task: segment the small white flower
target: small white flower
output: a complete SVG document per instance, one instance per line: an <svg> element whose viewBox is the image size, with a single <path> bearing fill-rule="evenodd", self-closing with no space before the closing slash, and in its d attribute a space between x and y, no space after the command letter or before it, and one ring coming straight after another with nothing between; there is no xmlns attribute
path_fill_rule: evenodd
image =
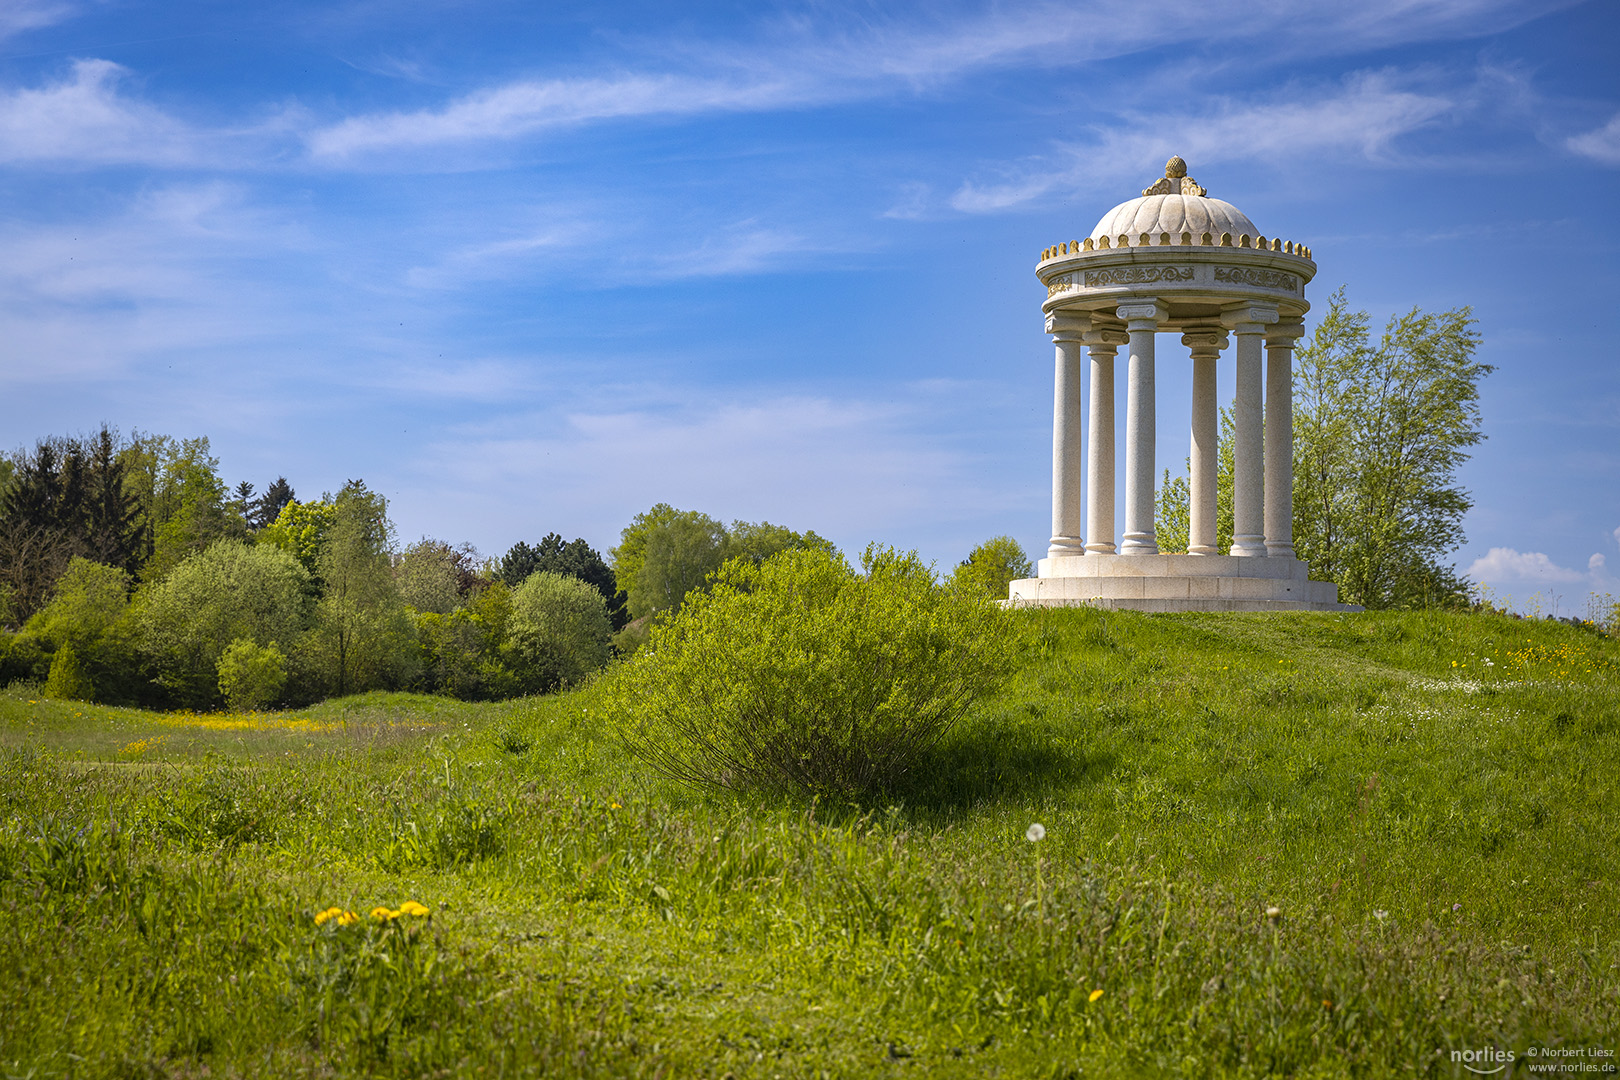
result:
<svg viewBox="0 0 1620 1080"><path fill-rule="evenodd" d="M1044 839L1046 832L1044 825L1038 822L1031 824L1026 831L1025 835L1027 840L1031 842L1038 842Z"/></svg>
<svg viewBox="0 0 1620 1080"><path fill-rule="evenodd" d="M1280 908L1275 906L1267 907L1265 914L1268 919L1273 920L1279 919L1282 913Z"/></svg>
<svg viewBox="0 0 1620 1080"><path fill-rule="evenodd" d="M1387 910L1379 909L1375 909L1373 912L1374 917L1379 921L1383 921L1388 918L1389 913Z"/></svg>

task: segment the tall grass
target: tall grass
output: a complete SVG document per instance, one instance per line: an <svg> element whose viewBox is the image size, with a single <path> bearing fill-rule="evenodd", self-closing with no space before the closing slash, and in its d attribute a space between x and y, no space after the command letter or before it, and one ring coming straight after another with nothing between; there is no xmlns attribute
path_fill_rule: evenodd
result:
<svg viewBox="0 0 1620 1080"><path fill-rule="evenodd" d="M1031 611L1027 655L1011 686L936 744L907 787L880 805L755 799L683 789L644 774L604 724L592 690L493 706L374 694L294 714L186 717L0 697L0 1075L694 1075L1457 1075L1453 1049L1601 1045L1620 1028L1615 792L1620 756L1620 647L1593 631L1486 615L1166 616ZM372 920L415 899L432 917ZM1047 828L1037 863L1024 832L1036 820ZM349 926L315 917L335 906L358 916Z"/></svg>

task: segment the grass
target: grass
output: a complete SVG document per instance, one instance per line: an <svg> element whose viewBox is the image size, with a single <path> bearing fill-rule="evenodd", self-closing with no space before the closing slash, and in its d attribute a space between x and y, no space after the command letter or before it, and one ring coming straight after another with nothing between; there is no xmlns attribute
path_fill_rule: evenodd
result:
<svg viewBox="0 0 1620 1080"><path fill-rule="evenodd" d="M1567 625L1476 615L1148 615L1061 610L1021 613L1036 624L1028 658L1004 692L956 728L891 799L874 806L814 806L676 789L648 776L599 722L592 690L483 706L409 695L363 694L294 713L191 716L0 695L0 1072L0 1076L1141 1076L1467 1076L1452 1051L1526 1047L1620 1048L1619 876L1620 642ZM386 916L413 899L432 914ZM358 918L315 920L334 906Z"/></svg>

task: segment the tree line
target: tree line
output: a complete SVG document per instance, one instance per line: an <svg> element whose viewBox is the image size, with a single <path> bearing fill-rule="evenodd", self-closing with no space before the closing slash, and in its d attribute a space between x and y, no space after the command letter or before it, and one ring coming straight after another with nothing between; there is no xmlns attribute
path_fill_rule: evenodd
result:
<svg viewBox="0 0 1620 1080"><path fill-rule="evenodd" d="M0 460L0 685L28 679L53 696L121 704L200 709L295 704L372 689L406 689L483 700L544 691L578 681L645 638L648 622L675 606L728 558L761 561L790 546L833 551L826 539L764 522L723 525L706 515L659 504L632 520L610 562L584 540L552 533L487 560L471 546L430 538L399 545L385 499L358 480L304 502L283 476L258 493L250 482L227 488L206 437L182 440L103 428L89 437L52 436Z"/></svg>

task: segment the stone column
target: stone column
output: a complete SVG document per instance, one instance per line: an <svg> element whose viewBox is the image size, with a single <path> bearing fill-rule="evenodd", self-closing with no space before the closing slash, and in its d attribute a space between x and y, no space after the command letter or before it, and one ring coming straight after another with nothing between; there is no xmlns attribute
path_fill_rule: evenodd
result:
<svg viewBox="0 0 1620 1080"><path fill-rule="evenodd" d="M1158 324L1167 317L1167 308L1154 298L1119 305L1116 317L1126 322L1129 332L1129 350L1127 403L1125 520L1121 555L1158 555L1154 534L1155 422L1154 338Z"/></svg>
<svg viewBox="0 0 1620 1080"><path fill-rule="evenodd" d="M1053 335L1056 347L1055 369L1053 447L1052 531L1047 558L1084 555L1085 546L1082 534L1082 427L1081 394L1083 334L1091 328L1090 319L1053 314L1047 317L1047 332Z"/></svg>
<svg viewBox="0 0 1620 1080"><path fill-rule="evenodd" d="M1182 336L1182 343L1191 350L1192 366L1191 448L1190 459L1188 554L1219 555L1217 543L1218 459L1218 409L1216 384L1218 355L1228 345L1228 337L1223 327L1193 329Z"/></svg>
<svg viewBox="0 0 1620 1080"><path fill-rule="evenodd" d="M1234 449L1233 556L1265 556L1264 511L1264 465L1262 420L1262 338L1266 325L1278 321L1277 308L1256 304L1246 304L1223 312L1223 322L1235 335L1236 394L1234 404Z"/></svg>
<svg viewBox="0 0 1620 1080"><path fill-rule="evenodd" d="M1264 525L1267 556L1281 558L1296 558L1292 537L1292 353L1295 341L1303 335L1303 322L1298 320L1283 320L1270 327L1265 335L1267 353L1266 376L1264 469L1265 501Z"/></svg>
<svg viewBox="0 0 1620 1080"><path fill-rule="evenodd" d="M1086 553L1096 555L1116 555L1114 512L1115 508L1116 439L1115 426L1115 363L1118 347L1127 341L1126 335L1117 331L1097 329L1086 336L1091 362L1088 431L1088 448Z"/></svg>

